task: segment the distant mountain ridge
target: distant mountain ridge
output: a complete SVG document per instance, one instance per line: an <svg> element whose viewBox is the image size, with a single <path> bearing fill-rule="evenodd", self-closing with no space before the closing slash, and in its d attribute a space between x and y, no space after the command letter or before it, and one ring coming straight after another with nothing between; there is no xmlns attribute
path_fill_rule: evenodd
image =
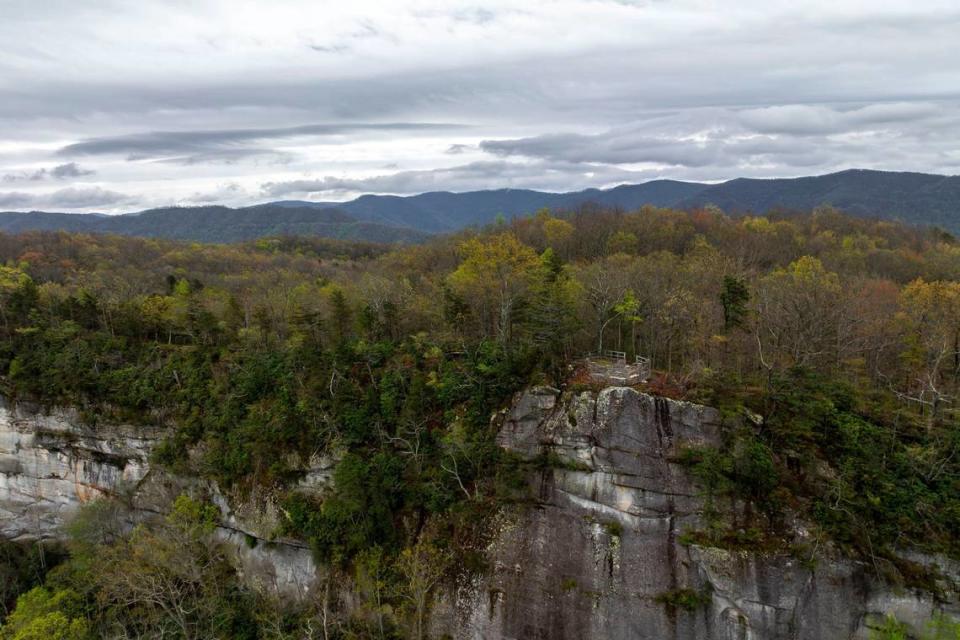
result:
<svg viewBox="0 0 960 640"><path fill-rule="evenodd" d="M853 169L826 175L788 179L749 179L741 178L710 186L672 205L686 210L712 203L729 213L762 213L778 207L808 212L821 204L829 204L851 215L896 219L912 224L935 225L955 233L960 233L960 177L908 172L887 172Z"/></svg>
<svg viewBox="0 0 960 640"><path fill-rule="evenodd" d="M736 179L717 184L658 180L640 184L564 193L554 193L520 189L501 189L460 193L431 192L410 196L365 195L348 202L280 201L236 209L222 206L170 207L117 216L32 212L0 213L0 231L57 230L169 238L210 242L230 242L274 235L307 235L382 242L418 242L431 235L492 223L499 214L509 217L531 213L541 208L569 209L588 202L630 210L646 205L687 209L713 204L732 214L763 213L775 208L806 211L828 203L851 214L901 220L912 224L935 225L960 234L960 177L917 173L849 170L820 176L780 179Z"/></svg>
<svg viewBox="0 0 960 640"><path fill-rule="evenodd" d="M128 215L103 216L96 214L76 214L37 212L23 212L0 213L0 231L13 233L31 230L55 230L188 240L204 242L234 242L279 235L300 235L375 242L420 242L430 234L407 227L397 227L355 218L336 208L294 207L265 204L237 209L221 206L159 208Z"/></svg>
<svg viewBox="0 0 960 640"><path fill-rule="evenodd" d="M283 201L272 204L295 207L307 206L320 208L335 207L359 219L365 219L391 225L411 227L432 233L450 232L474 225L488 224L501 214L508 217L531 213L541 208L568 209L590 201L599 205L635 208L648 204L656 206L671 206L682 200L696 195L709 185L669 180L658 180L636 185L622 185L609 189L589 189L575 192L555 193L521 189L502 189L457 193L441 191L408 196L364 195L352 201L337 203L327 202Z"/></svg>

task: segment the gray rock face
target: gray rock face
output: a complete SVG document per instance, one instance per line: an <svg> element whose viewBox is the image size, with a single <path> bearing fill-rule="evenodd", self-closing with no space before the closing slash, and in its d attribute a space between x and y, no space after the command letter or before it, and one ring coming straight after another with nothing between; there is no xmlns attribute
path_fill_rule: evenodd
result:
<svg viewBox="0 0 960 640"><path fill-rule="evenodd" d="M113 427L106 433L99 433L81 424L71 411L57 410L45 415L0 404L0 536L13 540L58 538L61 526L81 504L102 496L115 494L135 488L148 473L147 458L158 434L126 427Z"/></svg>
<svg viewBox="0 0 960 640"><path fill-rule="evenodd" d="M541 639L826 640L869 637L869 627L889 612L918 629L936 612L958 613L955 604L935 603L927 593L894 590L876 580L872 568L822 551L810 562L785 554L727 550L683 544L682 533L703 526L704 500L683 467L673 461L685 446L719 444L720 420L716 410L614 387L567 397L550 388L535 388L519 395L500 419L499 445L528 458L548 454L554 466L533 478L535 503L502 508L494 524L497 532L487 551L489 573L440 596L432 615L432 637L451 636L459 640ZM114 426L92 429L67 410L42 413L0 403L0 536L17 540L58 539L63 525L82 503L100 496L120 496L133 507L133 516L161 513L178 492L197 487L216 501L222 516L218 534L233 550L238 569L250 585L295 597L306 597L317 583L319 570L305 545L295 540L269 540L280 515L271 495L232 497L194 479L170 477L149 466L149 453L163 433L138 427ZM320 491L329 480L334 460L312 459L303 490ZM940 564L944 574L957 577L959 567L944 560L911 555L911 561ZM689 608L677 603L680 594L691 600Z"/></svg>
<svg viewBox="0 0 960 640"><path fill-rule="evenodd" d="M240 573L251 585L296 598L306 596L317 580L317 568L307 545L299 541L270 539L277 523L277 508L270 496L250 496L243 500L229 500L215 486L192 479L170 477L149 467L150 452L164 434L159 430L115 424L95 429L83 423L73 411L60 409L45 413L22 407L12 407L0 401L0 536L13 540L55 540L64 538L62 528L82 504L99 497L121 497L131 508L131 521L164 512L174 497L185 489L199 489L212 497L223 515L216 533L232 550ZM316 490L329 476L330 460L316 460L307 474L307 489Z"/></svg>
<svg viewBox="0 0 960 640"><path fill-rule="evenodd" d="M495 538L488 550L490 572L440 599L432 616L435 635L446 633L458 639L541 639L825 640L869 637L869 626L890 612L920 628L938 607L927 594L893 591L873 579L871 570L857 562L820 554L812 564L783 553L737 552L680 543L683 532L703 526L704 500L684 468L672 461L685 446L719 443L719 414L711 408L645 395L628 388L610 388L563 399L555 389L539 388L521 394L503 419L498 441L503 447L528 457L549 453L557 464L540 476L536 504L501 510ZM682 594L690 606L676 603Z"/></svg>

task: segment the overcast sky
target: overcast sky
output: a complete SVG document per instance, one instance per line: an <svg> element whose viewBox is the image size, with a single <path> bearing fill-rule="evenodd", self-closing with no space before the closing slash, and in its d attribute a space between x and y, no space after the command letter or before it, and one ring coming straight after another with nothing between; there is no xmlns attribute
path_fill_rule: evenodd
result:
<svg viewBox="0 0 960 640"><path fill-rule="evenodd" d="M245 204L276 199L344 200L365 192L407 194L425 191L517 187L562 191L660 178L715 181L742 176L792 176L824 173L851 167L960 174L960 1L574 0L508 2L167 0L0 0L0 210L127 211L168 204Z"/></svg>

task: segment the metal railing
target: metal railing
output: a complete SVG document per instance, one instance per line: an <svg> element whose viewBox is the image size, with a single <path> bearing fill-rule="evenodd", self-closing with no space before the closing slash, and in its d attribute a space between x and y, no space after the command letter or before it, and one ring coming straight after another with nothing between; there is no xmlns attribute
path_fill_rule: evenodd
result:
<svg viewBox="0 0 960 640"><path fill-rule="evenodd" d="M635 359L635 365L642 380L644 381L648 380L651 374L651 362L649 357L646 357L637 355Z"/></svg>
<svg viewBox="0 0 960 640"><path fill-rule="evenodd" d="M608 350L601 355L589 354L585 358L588 370L593 379L625 385L637 384L648 380L651 373L650 358L642 356L636 356L633 363L628 363L626 353L622 351Z"/></svg>

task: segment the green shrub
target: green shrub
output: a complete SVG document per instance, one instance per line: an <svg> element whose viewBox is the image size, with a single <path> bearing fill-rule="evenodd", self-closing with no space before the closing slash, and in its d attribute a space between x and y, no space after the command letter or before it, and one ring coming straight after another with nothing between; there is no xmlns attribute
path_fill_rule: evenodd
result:
<svg viewBox="0 0 960 640"><path fill-rule="evenodd" d="M660 593L655 597L655 601L673 610L679 609L688 612L693 612L700 608L709 604L711 600L710 590L697 591L687 588L679 588Z"/></svg>

